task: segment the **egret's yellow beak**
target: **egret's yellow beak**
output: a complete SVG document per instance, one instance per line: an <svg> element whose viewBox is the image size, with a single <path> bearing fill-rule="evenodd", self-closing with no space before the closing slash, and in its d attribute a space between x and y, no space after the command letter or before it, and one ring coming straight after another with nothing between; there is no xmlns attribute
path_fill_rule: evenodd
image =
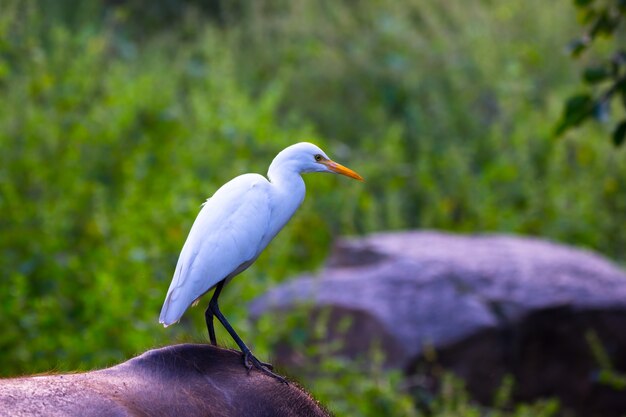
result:
<svg viewBox="0 0 626 417"><path fill-rule="evenodd" d="M344 175L349 177L360 181L364 181L364 178L354 171L342 165L331 160L320 161L320 163L324 164L327 168L333 172Z"/></svg>

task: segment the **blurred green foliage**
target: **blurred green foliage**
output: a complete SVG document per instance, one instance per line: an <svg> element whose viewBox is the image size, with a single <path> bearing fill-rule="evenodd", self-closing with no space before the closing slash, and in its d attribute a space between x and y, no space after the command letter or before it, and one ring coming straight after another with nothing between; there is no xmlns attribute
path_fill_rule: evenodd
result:
<svg viewBox="0 0 626 417"><path fill-rule="evenodd" d="M164 330L156 321L179 251L202 201L228 179L246 171L264 172L275 154L285 146L306 139L322 145L330 155L367 177L364 185L329 176L307 177L309 195L301 210L255 265L224 291L221 305L229 319L262 358L269 356L269 344L247 319L246 304L272 285L297 272L313 269L323 261L334 236L414 227L473 232L500 231L538 235L596 249L624 263L626 208L624 149L615 150L604 140L602 127L586 126L555 142L551 133L563 99L571 93L577 77L561 47L576 30L574 12L568 3L521 0L461 2L383 1L341 2L326 0L213 2L204 15L197 12L199 3L174 2L175 19L143 2L3 0L0 18L0 189L0 373L4 376L52 370L62 371L107 366L152 347L176 342L205 340L202 310L191 310L179 325ZM324 367L330 377L303 382L340 414L366 415L378 400L392 411L408 407L399 378L378 371L355 389L356 370L333 357ZM355 403L365 398L373 402L358 409Z"/></svg>
<svg viewBox="0 0 626 417"><path fill-rule="evenodd" d="M594 46L596 50L586 60L586 67L582 73L582 81L587 85L585 92L576 94L568 98L561 118L555 132L560 134L590 119L595 119L612 125L612 141L615 146L621 146L626 139L626 84L626 51L623 47L624 38L623 21L626 14L626 2L619 0L596 1L592 0L572 0L578 11L578 20L584 28L584 33L569 43L569 51L573 57L578 58ZM618 110L613 109L617 104Z"/></svg>

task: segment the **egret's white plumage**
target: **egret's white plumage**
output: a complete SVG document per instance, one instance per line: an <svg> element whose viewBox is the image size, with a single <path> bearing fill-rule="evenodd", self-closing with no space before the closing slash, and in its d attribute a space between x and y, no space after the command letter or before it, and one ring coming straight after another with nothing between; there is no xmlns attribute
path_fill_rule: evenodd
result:
<svg viewBox="0 0 626 417"><path fill-rule="evenodd" d="M159 322L167 326L177 322L192 303L223 280L228 281L249 267L293 215L304 199L305 185L300 173L321 172L337 173L361 180L360 176L353 171L334 162L317 146L309 143L299 143L286 148L276 156L268 170L268 179L258 174L245 174L237 177L222 186L203 206L193 225L180 255L161 313Z"/></svg>

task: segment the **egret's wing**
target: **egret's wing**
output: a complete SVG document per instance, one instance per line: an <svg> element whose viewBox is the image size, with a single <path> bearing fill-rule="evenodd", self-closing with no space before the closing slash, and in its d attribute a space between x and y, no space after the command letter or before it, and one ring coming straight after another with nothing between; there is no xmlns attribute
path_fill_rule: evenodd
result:
<svg viewBox="0 0 626 417"><path fill-rule="evenodd" d="M180 255L173 278L161 312L160 322L169 325L179 320L182 315L192 302L205 293L223 279L242 271L252 263L264 248L262 247L263 238L268 231L271 216L270 193L270 185L264 177L254 174L247 174L238 177L221 187L203 206L191 229Z"/></svg>

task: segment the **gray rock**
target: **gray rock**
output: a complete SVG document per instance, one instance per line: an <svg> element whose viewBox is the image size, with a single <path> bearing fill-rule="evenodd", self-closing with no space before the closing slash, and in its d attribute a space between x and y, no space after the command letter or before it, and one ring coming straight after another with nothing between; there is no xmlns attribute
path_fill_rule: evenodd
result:
<svg viewBox="0 0 626 417"><path fill-rule="evenodd" d="M343 338L345 355L364 355L377 340L387 355L387 365L404 369L409 374L429 368L424 349L435 349L439 363L467 379L469 387L479 398L489 401L504 375L511 373L518 378L518 396L524 400L546 395L557 395L575 408L589 399L589 393L609 389L599 385L594 377L597 367L587 340L592 330L620 370L626 356L626 275L619 267L596 253L539 239L504 235L479 235L465 236L427 231L376 234L364 238L339 240L325 268L317 275L302 276L273 289L253 302L252 311L256 317L277 310L289 310L303 303L313 304L315 310L330 308L333 323L347 316L354 320L351 328L342 334L331 329L330 336ZM620 402L621 412L626 411L626 398ZM281 359L289 366L288 354Z"/></svg>

